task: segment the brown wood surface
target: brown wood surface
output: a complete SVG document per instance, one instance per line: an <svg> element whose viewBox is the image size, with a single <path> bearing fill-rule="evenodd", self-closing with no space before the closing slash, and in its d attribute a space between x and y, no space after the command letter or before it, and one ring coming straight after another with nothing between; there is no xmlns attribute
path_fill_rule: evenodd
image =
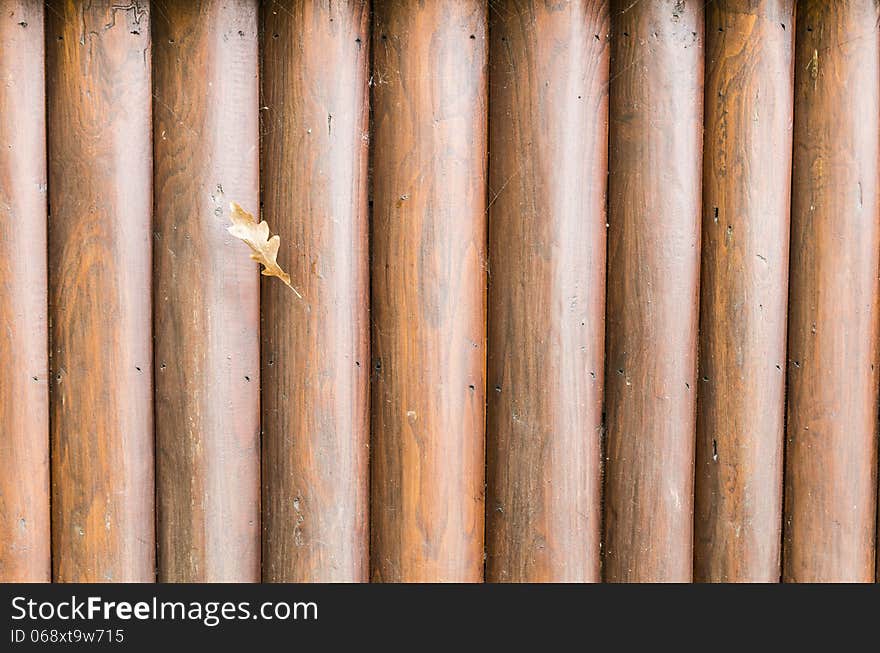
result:
<svg viewBox="0 0 880 653"><path fill-rule="evenodd" d="M47 186L46 171L44 75L44 11L42 3L34 0L0 0L0 569L0 582L45 582L51 579L47 358L47 280L46 257Z"/></svg>
<svg viewBox="0 0 880 653"><path fill-rule="evenodd" d="M489 252L488 413L487 580L515 582L597 582L600 568L601 490L600 483L604 333L609 24L608 3L594 0L574 0L552 4L534 0L494 2L490 18Z"/></svg>
<svg viewBox="0 0 880 653"><path fill-rule="evenodd" d="M52 541L54 578L59 581L152 581L155 573L151 318L151 161L150 18L147 1L121 8L109 0L50 2L46 4L47 111L50 215L49 224L50 387L52 466Z"/></svg>
<svg viewBox="0 0 880 653"><path fill-rule="evenodd" d="M778 582L780 575L788 260L791 168L794 16L793 0L721 0L707 5L702 229L700 346L695 491L694 575L697 581L734 582Z"/></svg>
<svg viewBox="0 0 880 653"><path fill-rule="evenodd" d="M692 577L693 483L700 230L700 182L703 87L703 19L702 2L612 2L612 47L610 101L608 273L606 324L606 456L604 577L610 581L689 581Z"/></svg>
<svg viewBox="0 0 880 653"><path fill-rule="evenodd" d="M227 233L229 200L253 212L258 211L259 119L257 29L256 0L204 0L197 2L158 0L153 3L154 175L154 332L158 577L163 582L255 582L260 580L259 273L247 247Z"/></svg>
<svg viewBox="0 0 880 653"><path fill-rule="evenodd" d="M875 567L877 374L878 302L878 170L880 115L880 40L877 29L880 6L873 0L855 0L839 2L798 2L795 65L795 114L793 151L788 360L788 409L787 414L783 575L785 581L872 581Z"/></svg>
<svg viewBox="0 0 880 653"><path fill-rule="evenodd" d="M369 281L367 189L369 46L369 3L363 0L287 2L268 2L263 8L263 179L264 217L282 238L280 260L303 298L272 278L263 283L263 434L264 506L263 579L275 582L351 582L368 580L369 548L369 496L368 473L369 433Z"/></svg>
<svg viewBox="0 0 880 653"><path fill-rule="evenodd" d="M373 29L372 280L372 427L371 538L372 578L377 581L480 581L483 575L486 249L486 218L487 4L479 0L441 0L425 3L389 0L376 4Z"/></svg>

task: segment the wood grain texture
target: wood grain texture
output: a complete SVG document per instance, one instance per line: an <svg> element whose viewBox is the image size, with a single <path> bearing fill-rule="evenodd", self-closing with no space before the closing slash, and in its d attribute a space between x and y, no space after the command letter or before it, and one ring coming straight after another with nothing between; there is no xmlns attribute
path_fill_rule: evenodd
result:
<svg viewBox="0 0 880 653"><path fill-rule="evenodd" d="M0 195L0 557L0 582L45 582L51 579L49 474L46 225L47 220L44 73L44 11L42 3L34 0L0 0Z"/></svg>
<svg viewBox="0 0 880 653"><path fill-rule="evenodd" d="M50 388L50 414L52 457L52 538L54 578L58 581L152 581L155 576L151 320L151 161L150 18L147 2L135 2L123 10L109 0L49 2L46 7L46 49L50 216L49 224Z"/></svg>
<svg viewBox="0 0 880 653"><path fill-rule="evenodd" d="M372 370L372 578L377 581L480 581L483 575L486 262L486 186L487 4L478 0L442 0L426 3L390 0L375 5L373 32L373 81Z"/></svg>
<svg viewBox="0 0 880 653"><path fill-rule="evenodd" d="M702 2L612 2L612 46L610 104L608 272L606 326L606 456L604 577L610 581L689 581L692 577L693 482L700 229L700 187L703 86L703 19Z"/></svg>
<svg viewBox="0 0 880 653"><path fill-rule="evenodd" d="M873 581L875 566L877 373L878 305L878 217L878 130L880 126L880 40L877 30L880 6L871 0L853 0L842 2L798 2L795 65L795 112L793 156L788 361L788 398L785 483L784 580L814 582Z"/></svg>
<svg viewBox="0 0 880 653"><path fill-rule="evenodd" d="M263 54L263 180L264 216L282 237L280 260L304 298L300 300L286 286L268 278L263 285L263 354L264 580L275 582L361 582L369 579L369 273L367 175L369 128L369 3L364 0L285 2L268 2L262 10Z"/></svg>
<svg viewBox="0 0 880 653"><path fill-rule="evenodd" d="M778 582L780 575L785 384L785 366L792 131L794 10L793 0L724 0L707 5L702 233L699 384L696 453L694 566L695 580L721 582Z"/></svg>
<svg viewBox="0 0 880 653"><path fill-rule="evenodd" d="M493 2L490 51L489 278L487 580L515 582L594 582L599 579L601 520L601 449L604 329L609 31L608 5L603 1L575 0L550 4L533 0Z"/></svg>
<svg viewBox="0 0 880 653"><path fill-rule="evenodd" d="M234 200L250 211L258 211L259 125L257 3L253 0L183 2L160 0L153 3L154 175L154 299L158 576L162 582L255 582L260 580L259 274L247 247L227 233L229 200Z"/></svg>

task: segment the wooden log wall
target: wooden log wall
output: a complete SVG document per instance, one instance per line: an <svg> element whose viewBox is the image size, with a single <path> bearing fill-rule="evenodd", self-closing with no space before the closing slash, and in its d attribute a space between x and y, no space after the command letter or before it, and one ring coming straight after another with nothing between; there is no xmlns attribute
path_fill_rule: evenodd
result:
<svg viewBox="0 0 880 653"><path fill-rule="evenodd" d="M410 582L873 581L877 571L878 269L880 254L880 7L875 0L642 0L433 0L136 0L0 0L0 581ZM232 201L268 223L293 288L260 274L247 246L227 231Z"/></svg>

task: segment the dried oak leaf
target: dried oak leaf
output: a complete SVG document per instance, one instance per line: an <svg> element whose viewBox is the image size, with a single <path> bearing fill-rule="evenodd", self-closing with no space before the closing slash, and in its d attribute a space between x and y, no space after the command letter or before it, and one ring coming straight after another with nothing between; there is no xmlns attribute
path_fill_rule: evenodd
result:
<svg viewBox="0 0 880 653"><path fill-rule="evenodd" d="M230 215L232 223L227 229L230 234L246 243L252 251L251 258L263 266L262 275L277 277L293 290L299 298L303 297L291 283L290 277L279 265L276 261L280 245L280 239L278 235L271 236L268 224L264 221L257 222L253 216L244 210L233 201L230 205Z"/></svg>

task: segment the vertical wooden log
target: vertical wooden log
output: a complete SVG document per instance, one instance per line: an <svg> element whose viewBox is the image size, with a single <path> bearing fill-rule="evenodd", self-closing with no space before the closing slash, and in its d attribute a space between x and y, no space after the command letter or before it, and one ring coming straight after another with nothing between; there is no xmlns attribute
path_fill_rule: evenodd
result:
<svg viewBox="0 0 880 653"><path fill-rule="evenodd" d="M258 166L259 162L257 16L256 0L155 1L153 11L154 139L154 299L156 415L158 576L162 582L247 582L260 580L259 274L246 246L227 234L229 200L234 200L253 213L258 210Z"/></svg>
<svg viewBox="0 0 880 653"><path fill-rule="evenodd" d="M48 2L46 12L49 184L51 215L49 223L49 277L51 361L52 533L54 578L59 581L153 581L155 569L151 325L151 154L150 21L147 1L121 8L109 0Z"/></svg>
<svg viewBox="0 0 880 653"><path fill-rule="evenodd" d="M696 580L722 582L779 582L780 572L785 387L784 386L791 164L794 17L792 0L723 0L707 5L701 297L699 384L696 452L694 567Z"/></svg>
<svg viewBox="0 0 880 653"><path fill-rule="evenodd" d="M606 386L607 436L605 514L605 579L612 581L689 581L692 577L693 489L696 346L698 308L703 80L703 19L702 2L614 2L610 98L609 201Z"/></svg>
<svg viewBox="0 0 880 653"><path fill-rule="evenodd" d="M877 373L878 303L878 169L880 117L880 42L877 29L880 7L872 0L833 2L807 1L798 3L795 63L795 111L793 161L788 369L789 374L785 494L784 580L789 581L872 581L875 566Z"/></svg>
<svg viewBox="0 0 880 653"><path fill-rule="evenodd" d="M582 582L599 580L601 513L600 481L604 332L609 16L606 2L585 0L554 3L512 0L493 4L490 47L489 234L490 251L488 367L489 392L487 549L487 579L491 581L533 582Z"/></svg>
<svg viewBox="0 0 880 653"><path fill-rule="evenodd" d="M0 195L0 563L0 582L42 582L51 580L47 363L46 179L43 3L32 0L0 0Z"/></svg>
<svg viewBox="0 0 880 653"><path fill-rule="evenodd" d="M276 582L355 582L368 580L369 552L368 450L369 444L369 283L367 177L368 136L369 3L364 0L285 2L268 3L263 10L263 179L264 217L282 236L281 260L304 299L300 300L285 286L270 278L264 282L263 306L264 580Z"/></svg>
<svg viewBox="0 0 880 653"><path fill-rule="evenodd" d="M484 518L485 286L486 226L485 205L487 58L486 4L479 0L442 0L426 3L404 0L389 0L376 5L373 32L373 236L372 287L373 311L372 453L372 575L376 581L478 581L482 579Z"/></svg>

